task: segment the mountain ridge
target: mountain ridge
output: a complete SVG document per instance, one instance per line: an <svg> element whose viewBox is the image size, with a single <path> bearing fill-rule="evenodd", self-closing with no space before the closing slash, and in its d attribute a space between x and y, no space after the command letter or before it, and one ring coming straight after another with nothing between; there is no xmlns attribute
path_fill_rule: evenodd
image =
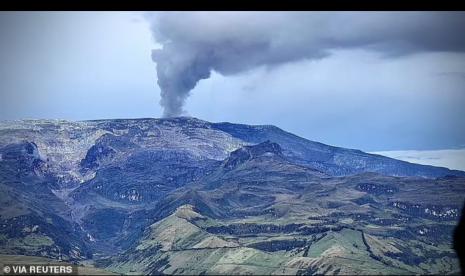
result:
<svg viewBox="0 0 465 276"><path fill-rule="evenodd" d="M285 155L294 159L295 162L322 170L332 175L348 175L368 171L391 175L405 176L438 177L449 175L465 176L465 172L446 168L417 164L386 157L381 155L368 153L355 149L348 149L324 144L306 139L285 131L273 125L248 125L223 122L213 123L192 117L176 117L172 118L149 118L86 120L82 121L50 120L33 120L0 122L0 129L12 129L16 125L26 122L30 124L29 128L34 128L34 125L47 124L69 124L75 127L93 127L105 130L105 126L113 124L130 127L131 124L135 125L143 122L148 125L179 124L185 124L192 128L219 130L242 142L242 144L236 144L234 150L243 145L260 143L268 140L277 143L282 147ZM23 125L17 129L25 129Z"/></svg>

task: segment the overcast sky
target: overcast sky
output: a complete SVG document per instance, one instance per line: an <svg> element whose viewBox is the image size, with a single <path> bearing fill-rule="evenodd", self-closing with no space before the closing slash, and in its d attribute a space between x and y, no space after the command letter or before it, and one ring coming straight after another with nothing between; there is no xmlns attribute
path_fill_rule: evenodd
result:
<svg viewBox="0 0 465 276"><path fill-rule="evenodd" d="M272 124L309 139L333 145L371 151L452 149L465 147L465 25L464 13L378 13L218 14L206 13L156 14L108 12L0 12L0 119L55 118L74 120L109 118L133 118L183 114L210 121L225 121L254 124ZM158 82L164 89L163 100Z"/></svg>

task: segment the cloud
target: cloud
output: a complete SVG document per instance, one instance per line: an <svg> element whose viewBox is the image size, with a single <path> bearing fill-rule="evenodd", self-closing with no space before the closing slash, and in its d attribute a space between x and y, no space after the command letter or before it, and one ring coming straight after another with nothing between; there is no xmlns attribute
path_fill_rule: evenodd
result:
<svg viewBox="0 0 465 276"><path fill-rule="evenodd" d="M428 51L445 51L464 52L465 45L465 12L282 12L163 12L146 14L146 18L150 21L153 38L163 47L152 51L152 60L157 63L158 84L161 89L161 104L164 109L164 116L177 116L183 113L183 105L190 92L200 80L209 78L212 70L226 76L244 72L262 66L270 67L294 61L320 59L329 56L333 50L352 48L361 48L378 52L387 58Z"/></svg>
<svg viewBox="0 0 465 276"><path fill-rule="evenodd" d="M438 73L437 76L442 77L454 78L456 79L465 80L465 73L463 72L440 72L442 73Z"/></svg>
<svg viewBox="0 0 465 276"><path fill-rule="evenodd" d="M382 155L401 160L409 162L414 163L444 167L451 169L455 169L465 171L465 149L448 149L446 150L438 150L420 151L416 150L396 151L391 151L373 152L373 153Z"/></svg>

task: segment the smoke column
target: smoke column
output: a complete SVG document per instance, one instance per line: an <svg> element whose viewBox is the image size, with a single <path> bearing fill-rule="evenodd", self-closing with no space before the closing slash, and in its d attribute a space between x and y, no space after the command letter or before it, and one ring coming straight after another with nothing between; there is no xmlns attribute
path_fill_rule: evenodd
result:
<svg viewBox="0 0 465 276"><path fill-rule="evenodd" d="M398 56L427 51L465 51L465 36L457 36L458 33L465 33L465 12L459 12L236 12L166 12L146 14L146 19L150 21L152 33L156 42L161 44L163 48L152 51L152 58L157 68L158 84L161 90L161 104L164 110L164 117L178 116L184 113L183 106L191 91L200 80L209 78L212 70L226 76L235 74L263 66L270 67L294 61L320 59L330 55L332 51L340 49L359 48L379 52L381 56Z"/></svg>

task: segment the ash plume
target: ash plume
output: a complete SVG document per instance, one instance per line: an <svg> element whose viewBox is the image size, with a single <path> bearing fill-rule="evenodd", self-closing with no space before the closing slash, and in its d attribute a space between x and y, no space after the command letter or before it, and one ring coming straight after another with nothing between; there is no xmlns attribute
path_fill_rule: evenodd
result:
<svg viewBox="0 0 465 276"><path fill-rule="evenodd" d="M152 58L157 66L158 84L161 90L161 104L164 110L164 117L180 116L183 112L183 106L191 91L200 80L209 78L213 70L225 76L236 74L262 66L272 66L302 60L320 59L330 55L332 51L340 49L359 48L380 52L382 57L391 58L426 51L449 51L462 52L465 48L465 30L465 12L460 12L166 12L146 14L146 19L150 20L152 33L156 42L161 44L163 48L152 51Z"/></svg>

